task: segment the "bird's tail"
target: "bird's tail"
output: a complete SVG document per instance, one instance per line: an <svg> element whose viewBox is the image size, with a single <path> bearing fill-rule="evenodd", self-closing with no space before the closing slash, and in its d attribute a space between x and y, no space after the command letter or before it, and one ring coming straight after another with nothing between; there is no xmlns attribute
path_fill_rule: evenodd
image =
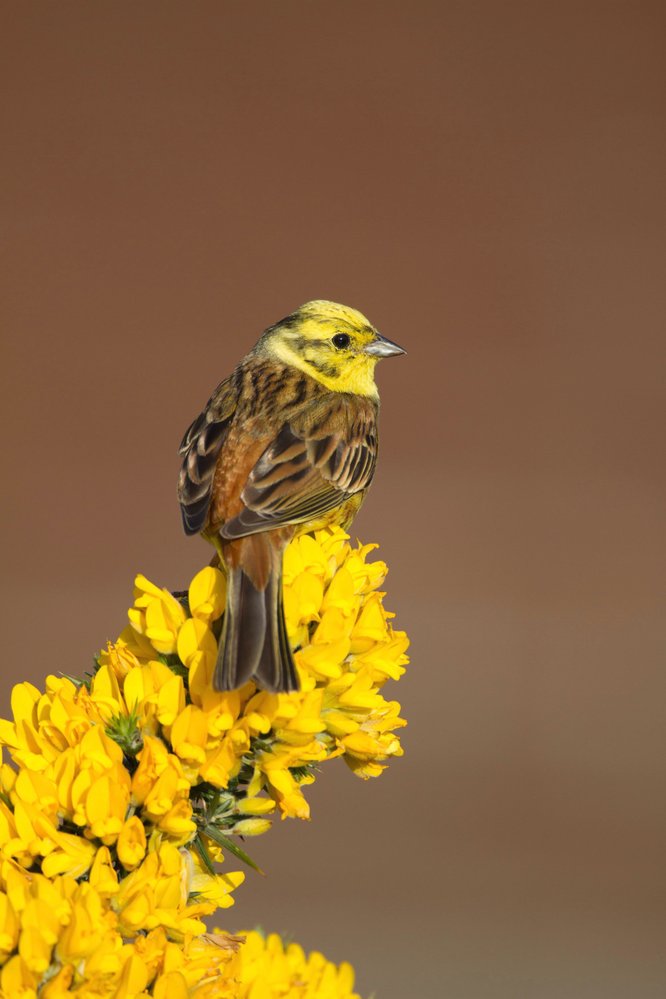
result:
<svg viewBox="0 0 666 999"><path fill-rule="evenodd" d="M225 691L237 689L253 677L263 689L274 692L288 692L298 690L299 684L285 625L282 594L281 556L274 560L264 587L260 589L241 566L228 568L226 606L213 681L214 690Z"/></svg>

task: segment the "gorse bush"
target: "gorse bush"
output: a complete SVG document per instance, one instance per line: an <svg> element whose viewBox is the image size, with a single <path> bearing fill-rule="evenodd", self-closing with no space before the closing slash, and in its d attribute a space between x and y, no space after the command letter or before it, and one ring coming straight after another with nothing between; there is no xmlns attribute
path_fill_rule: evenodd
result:
<svg viewBox="0 0 666 999"><path fill-rule="evenodd" d="M301 688L296 694L271 694L249 683L236 692L216 693L211 684L225 599L225 575L208 566L195 575L186 593L173 594L138 575L127 629L99 655L87 676L47 676L44 692L27 682L16 684L12 696L13 720L0 721L0 741L12 758L0 770L0 994L8 999L128 999L138 997L220 999L353 999L353 971L270 935L207 933L204 918L230 905L251 860L245 838L266 833L275 816L309 818L305 791L324 762L339 756L360 778L378 777L391 757L403 753L396 732L403 724L398 703L384 698L384 684L403 675L408 643L405 633L394 630L383 604L384 562L367 560L375 545L352 547L345 532L332 528L292 540L284 559L284 606Z"/></svg>

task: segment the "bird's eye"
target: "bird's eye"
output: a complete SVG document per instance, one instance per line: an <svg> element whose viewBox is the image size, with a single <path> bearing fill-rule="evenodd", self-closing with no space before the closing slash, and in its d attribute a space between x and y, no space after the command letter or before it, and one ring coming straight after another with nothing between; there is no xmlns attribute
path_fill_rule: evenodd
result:
<svg viewBox="0 0 666 999"><path fill-rule="evenodd" d="M332 342L334 346L338 349L344 349L350 345L350 339L349 335L343 333L339 333L332 337Z"/></svg>

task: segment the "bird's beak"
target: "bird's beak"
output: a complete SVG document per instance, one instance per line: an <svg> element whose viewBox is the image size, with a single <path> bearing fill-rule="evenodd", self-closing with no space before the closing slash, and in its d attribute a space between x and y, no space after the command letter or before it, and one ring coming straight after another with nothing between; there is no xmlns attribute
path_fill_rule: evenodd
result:
<svg viewBox="0 0 666 999"><path fill-rule="evenodd" d="M403 354L407 352L395 343L377 333L376 339L364 348L364 353L380 358L382 358Z"/></svg>

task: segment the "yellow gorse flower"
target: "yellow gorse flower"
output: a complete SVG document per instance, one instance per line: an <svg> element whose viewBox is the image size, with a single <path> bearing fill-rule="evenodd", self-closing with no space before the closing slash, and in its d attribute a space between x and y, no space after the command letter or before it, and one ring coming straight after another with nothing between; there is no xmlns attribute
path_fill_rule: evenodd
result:
<svg viewBox="0 0 666 999"><path fill-rule="evenodd" d="M229 852L250 863L234 837L260 835L271 827L271 813L308 819L310 810L303 792L324 760L340 757L362 778L378 776L390 758L403 753L396 732L403 724L398 703L384 699L382 686L404 674L408 641L404 633L393 629L379 589L387 572L383 562L367 560L375 545L352 547L343 530L331 528L294 539L284 556L284 606L301 687L295 694L271 694L250 683L228 694L214 691L211 684L224 605L225 579L221 571L207 566L194 577L187 593L174 595L138 575L127 629L99 655L94 673L86 682L49 675L43 693L30 683L17 683L12 694L13 721L0 720L0 739L14 763L0 766L0 996L49 999L109 997L306 997L352 999L353 977L348 966L335 967L318 954L307 958L295 944L285 948L278 938L205 936L204 916L233 904L233 893L243 880L243 872L217 873L214 868Z"/></svg>
<svg viewBox="0 0 666 999"><path fill-rule="evenodd" d="M317 952L307 955L295 944L285 945L274 933L266 938L256 932L234 937L224 933L206 934L199 928L176 943L163 925L132 936L108 900L91 884L63 877L50 880L41 875L28 876L5 863L0 881L0 997L9 999L72 999L139 999L150 996L163 999L297 999L312 995L320 999L359 999L353 991L353 970L346 963L336 967Z"/></svg>

